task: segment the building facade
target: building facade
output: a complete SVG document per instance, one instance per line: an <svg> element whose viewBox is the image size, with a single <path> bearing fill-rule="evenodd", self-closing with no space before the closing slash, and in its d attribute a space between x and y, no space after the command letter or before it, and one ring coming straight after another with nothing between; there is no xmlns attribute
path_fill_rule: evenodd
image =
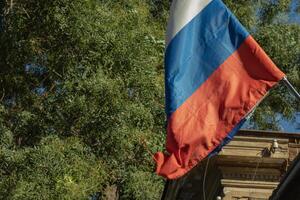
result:
<svg viewBox="0 0 300 200"><path fill-rule="evenodd" d="M289 165L300 151L300 134L295 134L279 132L259 131L241 130L238 134L217 156L207 159L202 162L189 173L180 179L168 182L165 189L164 194L162 199L169 200L216 200L268 200L272 193L279 183L281 178L287 170Z"/></svg>

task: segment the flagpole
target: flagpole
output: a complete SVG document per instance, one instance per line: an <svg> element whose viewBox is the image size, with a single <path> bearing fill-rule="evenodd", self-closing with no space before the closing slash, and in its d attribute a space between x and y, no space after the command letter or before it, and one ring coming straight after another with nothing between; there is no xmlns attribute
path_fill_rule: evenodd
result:
<svg viewBox="0 0 300 200"><path fill-rule="evenodd" d="M300 95L294 87L289 81L286 76L285 78L284 76L283 80L284 84L288 87L295 97L300 101Z"/></svg>

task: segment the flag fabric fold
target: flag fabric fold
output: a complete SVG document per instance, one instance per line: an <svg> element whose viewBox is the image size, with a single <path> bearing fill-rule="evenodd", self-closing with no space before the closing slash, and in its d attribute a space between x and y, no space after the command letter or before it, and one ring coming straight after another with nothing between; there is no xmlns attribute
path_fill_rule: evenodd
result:
<svg viewBox="0 0 300 200"><path fill-rule="evenodd" d="M171 7L171 11L166 40L165 65L166 107L167 121L167 153L156 153L155 158L157 165L156 173L170 179L175 179L183 175L223 144L228 142L228 137L234 134L244 122L247 115L276 83L284 77L284 73L279 70L259 45L240 23L221 0L174 0Z"/></svg>

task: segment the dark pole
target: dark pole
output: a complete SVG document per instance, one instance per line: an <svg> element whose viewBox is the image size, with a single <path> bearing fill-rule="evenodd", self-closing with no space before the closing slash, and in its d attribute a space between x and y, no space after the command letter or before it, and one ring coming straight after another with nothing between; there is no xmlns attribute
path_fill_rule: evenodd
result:
<svg viewBox="0 0 300 200"><path fill-rule="evenodd" d="M169 184L170 180L167 180L164 187L163 193L161 199L161 200L165 200L168 189Z"/></svg>

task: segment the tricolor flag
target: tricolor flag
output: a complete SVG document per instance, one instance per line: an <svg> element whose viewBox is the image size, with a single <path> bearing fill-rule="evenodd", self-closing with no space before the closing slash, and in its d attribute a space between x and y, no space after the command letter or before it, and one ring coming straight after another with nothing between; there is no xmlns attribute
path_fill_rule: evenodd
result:
<svg viewBox="0 0 300 200"><path fill-rule="evenodd" d="M166 107L167 119L167 154L158 153L154 156L157 163L157 173L169 179L175 179L185 174L201 161L227 141L229 136L233 136L243 123L246 117L273 86L286 76L275 65L253 38L245 29L221 0L174 0L171 7L171 14L168 26L166 42L165 66Z"/></svg>

